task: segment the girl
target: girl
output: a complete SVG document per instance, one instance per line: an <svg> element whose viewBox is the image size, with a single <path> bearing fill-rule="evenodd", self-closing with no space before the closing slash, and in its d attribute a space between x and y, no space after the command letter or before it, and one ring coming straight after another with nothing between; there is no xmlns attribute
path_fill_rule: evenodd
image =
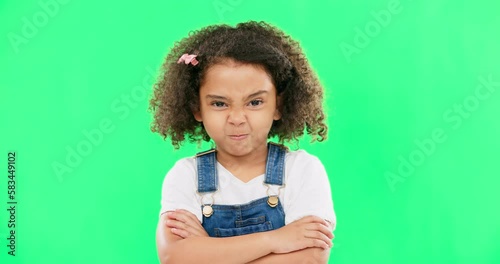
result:
<svg viewBox="0 0 500 264"><path fill-rule="evenodd" d="M215 148L178 161L167 174L163 183L160 217L156 235L158 255L161 263L302 263L307 260L313 263L327 263L336 222L328 178L321 162L314 156L303 150L289 151L282 143L296 141L305 131L318 141L324 141L327 132L322 105L323 91L318 79L310 67L298 43L280 30L264 22L251 21L231 27L227 25L209 26L193 32L175 44L165 60L162 74L154 87L154 94L150 102L150 109L155 112L151 130L171 139L173 146L178 149L184 140L191 142L213 141ZM277 137L280 144L268 142L271 137Z"/></svg>

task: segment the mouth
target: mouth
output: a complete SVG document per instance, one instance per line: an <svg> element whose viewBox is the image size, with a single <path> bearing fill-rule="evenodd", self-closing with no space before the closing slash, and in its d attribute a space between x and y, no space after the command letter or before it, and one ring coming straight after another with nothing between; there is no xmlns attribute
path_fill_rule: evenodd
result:
<svg viewBox="0 0 500 264"><path fill-rule="evenodd" d="M240 134L236 135L229 135L230 139L235 140L242 140L246 138L247 138L248 134Z"/></svg>

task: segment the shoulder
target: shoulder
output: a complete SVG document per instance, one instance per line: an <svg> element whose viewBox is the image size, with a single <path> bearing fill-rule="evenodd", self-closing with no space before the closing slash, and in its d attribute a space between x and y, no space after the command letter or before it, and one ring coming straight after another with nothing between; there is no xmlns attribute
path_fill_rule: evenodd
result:
<svg viewBox="0 0 500 264"><path fill-rule="evenodd" d="M195 157L186 157L178 160L177 160L167 173L165 177L164 182L168 182L189 181L194 180L194 178L193 178L196 174L196 168Z"/></svg>
<svg viewBox="0 0 500 264"><path fill-rule="evenodd" d="M307 151L303 149L299 149L299 150L292 151L288 151L285 158L285 163L287 167L290 167L296 169L305 168L316 167L318 166L323 167L323 165L319 158L316 156L307 152Z"/></svg>
<svg viewBox="0 0 500 264"><path fill-rule="evenodd" d="M287 152L285 159L285 174L286 180L288 184L298 184L299 186L310 182L321 183L326 183L328 180L328 176L325 168L322 162L317 156L307 152L306 150L300 149L301 150L291 151Z"/></svg>
<svg viewBox="0 0 500 264"><path fill-rule="evenodd" d="M190 170L194 170L196 165L195 158L194 156L190 156L192 157L188 157L182 158L176 161L176 162L172 168L173 169L179 169Z"/></svg>

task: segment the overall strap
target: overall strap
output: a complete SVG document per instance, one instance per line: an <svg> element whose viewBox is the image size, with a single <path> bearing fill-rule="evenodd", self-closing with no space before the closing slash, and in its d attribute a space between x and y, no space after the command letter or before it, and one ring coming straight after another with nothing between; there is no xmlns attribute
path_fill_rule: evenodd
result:
<svg viewBox="0 0 500 264"><path fill-rule="evenodd" d="M197 153L196 158L197 168L198 188L198 192L201 193L214 192L217 190L218 184L217 166L216 153L215 148L204 152Z"/></svg>
<svg viewBox="0 0 500 264"><path fill-rule="evenodd" d="M266 184L278 185L283 186L285 158L286 152L286 147L269 141L268 146L268 152L266 165L265 180Z"/></svg>

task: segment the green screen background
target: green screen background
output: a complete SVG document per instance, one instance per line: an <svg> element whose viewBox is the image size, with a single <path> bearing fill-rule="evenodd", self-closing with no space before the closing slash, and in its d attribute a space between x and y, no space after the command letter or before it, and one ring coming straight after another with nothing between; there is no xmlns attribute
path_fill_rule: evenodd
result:
<svg viewBox="0 0 500 264"><path fill-rule="evenodd" d="M323 160L329 174L338 222L329 263L500 263L500 179L500 33L500 5L498 1L411 1L407 0L341 1L267 1L259 0L102 2L98 1L23 1L3 0L0 5L1 150L3 174L0 184L2 207L0 217L0 263L158 263L154 235L160 207L161 184L166 173L176 160L199 151L195 145L188 145L175 152L169 142L149 130L151 115L147 110L152 82L169 48L191 30L219 22L233 24L251 19L269 21L299 40L326 90L326 108L330 130L327 142L310 144L307 138L299 145ZM9 151L16 151L16 257L8 256L7 155Z"/></svg>

